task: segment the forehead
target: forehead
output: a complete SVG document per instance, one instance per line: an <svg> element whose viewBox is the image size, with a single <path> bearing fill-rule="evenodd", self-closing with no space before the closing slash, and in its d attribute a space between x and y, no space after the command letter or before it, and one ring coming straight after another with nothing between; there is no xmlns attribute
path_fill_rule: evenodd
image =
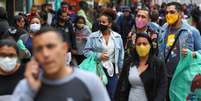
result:
<svg viewBox="0 0 201 101"><path fill-rule="evenodd" d="M137 13L137 15L141 15L148 16L148 11L144 10L139 10Z"/></svg>
<svg viewBox="0 0 201 101"><path fill-rule="evenodd" d="M40 19L36 18L33 18L31 21L31 23L36 22L40 22Z"/></svg>
<svg viewBox="0 0 201 101"><path fill-rule="evenodd" d="M108 19L108 17L104 15L100 16L99 20L103 21L107 21Z"/></svg>
<svg viewBox="0 0 201 101"><path fill-rule="evenodd" d="M10 46L2 46L4 47L0 47L0 54L17 54L17 51L14 47Z"/></svg>
<svg viewBox="0 0 201 101"><path fill-rule="evenodd" d="M137 44L139 42L147 42L148 44L148 40L144 37L140 37L136 39Z"/></svg>
<svg viewBox="0 0 201 101"><path fill-rule="evenodd" d="M167 6L166 11L176 11L176 9L175 5L169 5L171 6Z"/></svg>
<svg viewBox="0 0 201 101"><path fill-rule="evenodd" d="M60 34L52 31L49 32L46 32L40 35L34 37L33 40L33 44L34 46L41 45L45 45L51 43L57 43L61 42L61 40L57 34Z"/></svg>

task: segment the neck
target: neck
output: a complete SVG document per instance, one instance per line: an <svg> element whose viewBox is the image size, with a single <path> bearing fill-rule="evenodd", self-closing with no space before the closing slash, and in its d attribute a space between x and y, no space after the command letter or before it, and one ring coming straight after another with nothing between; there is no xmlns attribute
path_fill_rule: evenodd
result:
<svg viewBox="0 0 201 101"><path fill-rule="evenodd" d="M61 21L59 21L59 25L64 26L65 24L65 22Z"/></svg>
<svg viewBox="0 0 201 101"><path fill-rule="evenodd" d="M46 79L47 78L49 80L60 80L64 78L66 76L70 75L72 72L72 68L71 67L67 67L63 66L59 71L53 74L49 75L46 74L44 75Z"/></svg>
<svg viewBox="0 0 201 101"><path fill-rule="evenodd" d="M179 28L181 25L181 19L179 19L175 24L171 25L170 24L170 28L174 27L175 28Z"/></svg>
<svg viewBox="0 0 201 101"><path fill-rule="evenodd" d="M148 56L144 56L146 57L139 57L140 63L140 64L144 64L145 65L148 59Z"/></svg>
<svg viewBox="0 0 201 101"><path fill-rule="evenodd" d="M107 31L102 32L103 36L105 36L110 35L110 31L109 30L105 30Z"/></svg>
<svg viewBox="0 0 201 101"><path fill-rule="evenodd" d="M138 28L137 27L137 32L145 32L146 31L146 27L140 29Z"/></svg>

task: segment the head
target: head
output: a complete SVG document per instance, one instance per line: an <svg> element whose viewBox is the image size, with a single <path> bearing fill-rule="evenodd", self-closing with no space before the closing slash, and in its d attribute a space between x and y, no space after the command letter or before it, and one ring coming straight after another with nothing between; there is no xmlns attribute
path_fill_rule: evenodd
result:
<svg viewBox="0 0 201 101"><path fill-rule="evenodd" d="M64 11L61 11L61 9L58 13L59 17L59 21L64 22L66 22L69 18L68 13Z"/></svg>
<svg viewBox="0 0 201 101"><path fill-rule="evenodd" d="M18 60L18 51L17 44L14 39L6 38L8 39L4 39L0 40L0 76L1 74L3 75L7 75L12 73L16 71L17 69L18 71L19 65L19 64L17 60Z"/></svg>
<svg viewBox="0 0 201 101"><path fill-rule="evenodd" d="M25 26L25 18L21 15L19 15L15 17L15 26L18 28L23 29Z"/></svg>
<svg viewBox="0 0 201 101"><path fill-rule="evenodd" d="M69 10L69 6L67 2L62 2L61 5L61 10L65 12L68 12Z"/></svg>
<svg viewBox="0 0 201 101"><path fill-rule="evenodd" d="M33 5L31 9L31 14L32 16L36 16L36 15L38 11L38 9L36 5Z"/></svg>
<svg viewBox="0 0 201 101"><path fill-rule="evenodd" d="M63 69L64 67L65 69L65 55L68 50L68 46L63 40L63 38L59 32L53 28L49 27L45 27L43 28L33 36L33 51L35 59L38 61L44 71L45 75L53 75L57 73Z"/></svg>
<svg viewBox="0 0 201 101"><path fill-rule="evenodd" d="M43 25L47 24L48 14L43 12L40 13L41 21L41 25Z"/></svg>
<svg viewBox="0 0 201 101"><path fill-rule="evenodd" d="M105 14L101 14L101 16L99 18L99 29L102 33L107 31L111 28L112 24L112 19L109 15Z"/></svg>
<svg viewBox="0 0 201 101"><path fill-rule="evenodd" d="M7 14L6 10L2 7L0 7L0 19L7 19Z"/></svg>
<svg viewBox="0 0 201 101"><path fill-rule="evenodd" d="M151 22L153 22L158 23L159 21L159 14L158 10L153 10L153 12L152 10L150 14Z"/></svg>
<svg viewBox="0 0 201 101"><path fill-rule="evenodd" d="M87 2L83 1L80 1L79 3L80 9L87 10L88 10L88 6Z"/></svg>
<svg viewBox="0 0 201 101"><path fill-rule="evenodd" d="M180 22L182 18L182 8L180 3L176 2L171 2L167 4L166 13L166 20L168 24L168 25L175 26L179 23L180 23Z"/></svg>
<svg viewBox="0 0 201 101"><path fill-rule="evenodd" d="M78 16L75 21L75 26L79 29L85 28L84 27L86 24L85 18L82 16Z"/></svg>
<svg viewBox="0 0 201 101"><path fill-rule="evenodd" d="M30 31L31 33L35 33L40 30L41 26L41 21L40 17L36 16L32 17L32 19L30 21Z"/></svg>
<svg viewBox="0 0 201 101"><path fill-rule="evenodd" d="M125 16L129 16L131 12L131 9L129 7L125 7L123 10L124 17Z"/></svg>
<svg viewBox="0 0 201 101"><path fill-rule="evenodd" d="M139 9L137 12L137 16L136 14L135 20L136 28L142 30L140 29L145 29L150 21L150 14L148 9L146 8L141 8L143 9Z"/></svg>
<svg viewBox="0 0 201 101"><path fill-rule="evenodd" d="M196 8L193 8L191 12L192 20L192 25L195 26L201 33L201 9L200 11L199 7L194 7Z"/></svg>

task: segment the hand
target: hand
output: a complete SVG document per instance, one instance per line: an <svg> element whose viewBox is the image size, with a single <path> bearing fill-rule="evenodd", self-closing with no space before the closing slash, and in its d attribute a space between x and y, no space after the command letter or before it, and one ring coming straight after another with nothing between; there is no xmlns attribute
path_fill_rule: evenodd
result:
<svg viewBox="0 0 201 101"><path fill-rule="evenodd" d="M107 53L108 52L103 52L101 55L101 60L105 61L109 59L109 57Z"/></svg>
<svg viewBox="0 0 201 101"><path fill-rule="evenodd" d="M35 92L39 91L39 90L41 86L41 81L39 79L39 68L40 70L39 65L33 58L31 61L27 63L25 73L25 78L27 81L32 90L37 91Z"/></svg>
<svg viewBox="0 0 201 101"><path fill-rule="evenodd" d="M185 56L187 55L188 49L186 48L182 48L181 52L182 56L186 57Z"/></svg>

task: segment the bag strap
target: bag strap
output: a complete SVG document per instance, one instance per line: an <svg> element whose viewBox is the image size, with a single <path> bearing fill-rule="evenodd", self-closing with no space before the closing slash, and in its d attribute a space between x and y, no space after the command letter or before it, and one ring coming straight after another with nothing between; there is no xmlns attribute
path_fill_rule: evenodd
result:
<svg viewBox="0 0 201 101"><path fill-rule="evenodd" d="M186 31L183 29L181 30L180 30L176 37L174 42L169 51L168 52L167 56L165 58L165 63L167 63L167 61L172 51L176 44L177 40L178 40L180 35L182 31Z"/></svg>

